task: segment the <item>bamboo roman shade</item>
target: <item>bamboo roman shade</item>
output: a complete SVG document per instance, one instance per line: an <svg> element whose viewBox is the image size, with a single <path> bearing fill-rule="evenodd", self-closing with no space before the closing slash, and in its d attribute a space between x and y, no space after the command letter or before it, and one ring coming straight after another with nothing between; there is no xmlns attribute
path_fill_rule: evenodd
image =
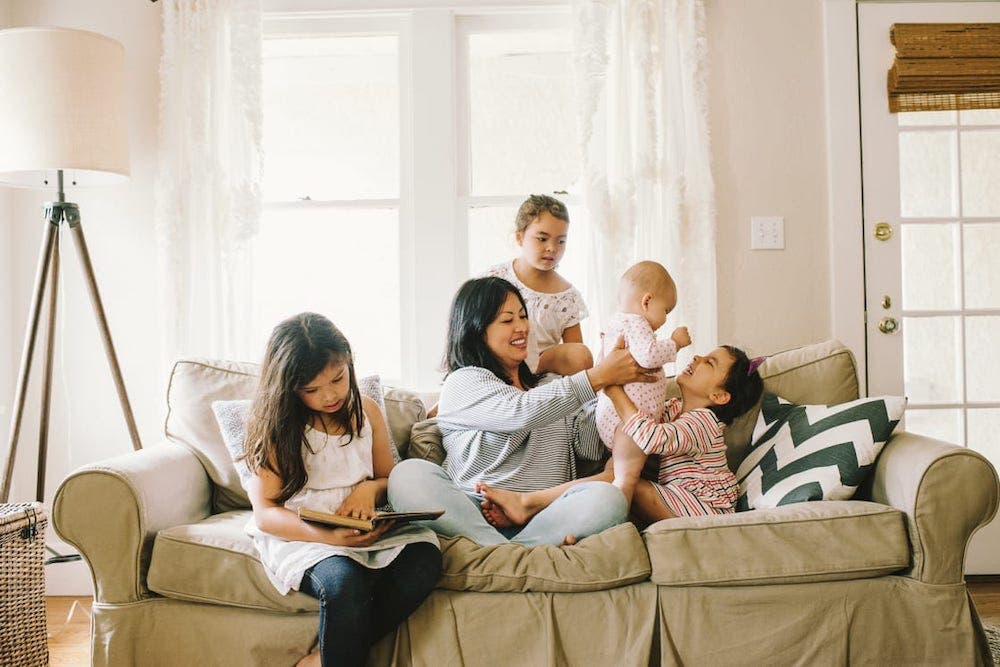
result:
<svg viewBox="0 0 1000 667"><path fill-rule="evenodd" d="M1000 108L1000 23L960 24L956 23L914 24L897 24L891 26L890 39L896 50L896 56L888 75L889 112L895 112Z"/></svg>

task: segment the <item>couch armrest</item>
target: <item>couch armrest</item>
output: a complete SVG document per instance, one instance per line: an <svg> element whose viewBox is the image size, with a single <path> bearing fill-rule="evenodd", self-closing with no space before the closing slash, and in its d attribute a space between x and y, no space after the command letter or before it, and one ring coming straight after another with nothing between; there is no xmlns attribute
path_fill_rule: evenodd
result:
<svg viewBox="0 0 1000 667"><path fill-rule="evenodd" d="M53 525L60 537L77 548L90 567L93 579L96 603L132 602L150 596L145 581L154 539L159 530L171 526L199 521L210 514L211 485L205 469L195 455L185 448L165 443L82 467L69 475L57 490L53 505Z"/></svg>
<svg viewBox="0 0 1000 667"><path fill-rule="evenodd" d="M895 507L906 514L912 559L908 575L923 582L933 584L954 584L962 581L967 544L973 533L992 519L998 507L998 478L993 466L981 455L971 450L927 437L901 431L890 438L876 463L871 489L871 500Z"/></svg>

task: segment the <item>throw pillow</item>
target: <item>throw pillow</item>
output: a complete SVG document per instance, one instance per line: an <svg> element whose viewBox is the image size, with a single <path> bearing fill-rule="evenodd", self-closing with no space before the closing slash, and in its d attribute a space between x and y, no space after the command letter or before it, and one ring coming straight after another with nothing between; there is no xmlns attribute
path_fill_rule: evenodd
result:
<svg viewBox="0 0 1000 667"><path fill-rule="evenodd" d="M387 428L390 450L393 457L394 463L399 463L401 459L398 448L393 436L392 431L388 426L388 419L385 405L384 396L379 375L368 375L358 379L358 386L361 394L373 400L378 406Z"/></svg>
<svg viewBox="0 0 1000 667"><path fill-rule="evenodd" d="M813 500L845 500L851 498L865 478L902 415L906 404L906 398L887 396L861 399L837 405L797 405L766 392L747 455L736 472L740 490L736 511L767 508Z"/></svg>
<svg viewBox="0 0 1000 667"><path fill-rule="evenodd" d="M241 484L245 490L252 475L245 461L237 459L243 454L247 425L251 404L251 400L230 400L226 401L214 401L211 405L225 445L232 459Z"/></svg>
<svg viewBox="0 0 1000 667"><path fill-rule="evenodd" d="M249 469L243 460L237 460L243 452L247 423L249 417L251 404L251 400L233 400L229 401L214 401L211 406L227 449L233 461L241 483L245 489L251 476ZM359 392L376 402L380 408L383 418L387 422L386 413L379 375L370 375L358 379ZM390 450L396 463L401 460L391 432L389 431Z"/></svg>

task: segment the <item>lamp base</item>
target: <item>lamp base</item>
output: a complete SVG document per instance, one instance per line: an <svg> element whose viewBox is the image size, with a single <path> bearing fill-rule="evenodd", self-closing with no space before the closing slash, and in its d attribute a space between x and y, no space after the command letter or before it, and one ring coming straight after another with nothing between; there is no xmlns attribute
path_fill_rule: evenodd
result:
<svg viewBox="0 0 1000 667"><path fill-rule="evenodd" d="M26 399L26 395L34 353L43 301L47 290L49 296L39 429L39 441L36 484L36 499L41 503L44 498L45 474L55 328L60 255L59 244L59 229L63 221L67 224L74 239L87 285L93 310L100 330L103 344L134 449L141 449L141 444L97 285L80 218L79 207L74 203L65 202L62 185L63 175L59 170L59 201L46 204L45 217L47 225L39 257L34 289L17 384L2 486L0 490L0 503L6 503L8 499Z"/></svg>

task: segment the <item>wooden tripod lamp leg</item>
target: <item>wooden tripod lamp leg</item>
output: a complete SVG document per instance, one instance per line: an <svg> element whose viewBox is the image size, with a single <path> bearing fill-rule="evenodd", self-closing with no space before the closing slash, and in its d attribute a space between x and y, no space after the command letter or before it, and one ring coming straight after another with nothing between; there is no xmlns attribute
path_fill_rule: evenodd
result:
<svg viewBox="0 0 1000 667"><path fill-rule="evenodd" d="M24 408L27 388L43 299L49 274L49 265L53 254L56 235L58 231L59 217L54 221L49 218L39 256L34 289L26 331L17 386L16 387L3 480L0 489L0 504L8 501L13 471ZM51 286L54 291L56 285Z"/></svg>
<svg viewBox="0 0 1000 667"><path fill-rule="evenodd" d="M44 502L45 481L47 458L47 449L51 393L55 328L57 317L57 301L59 281L60 259L58 226L56 226L51 255L48 285L49 305L46 332L45 353L43 359L42 394L40 409L36 482L36 501Z"/></svg>
<svg viewBox="0 0 1000 667"><path fill-rule="evenodd" d="M81 224L78 209L74 208L66 210L66 217L76 245L80 260L86 280L91 301L101 333L103 343L119 398L133 445L134 450L141 450L141 444L132 411L126 391L107 321L98 290L92 264L87 247Z"/></svg>

